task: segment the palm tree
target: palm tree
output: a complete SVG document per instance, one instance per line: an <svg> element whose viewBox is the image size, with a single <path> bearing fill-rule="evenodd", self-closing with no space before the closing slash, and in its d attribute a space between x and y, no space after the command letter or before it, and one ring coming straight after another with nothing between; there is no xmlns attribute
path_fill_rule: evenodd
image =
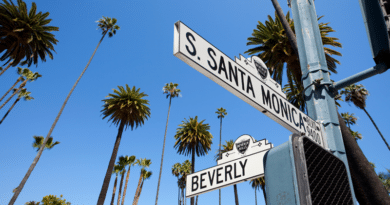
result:
<svg viewBox="0 0 390 205"><path fill-rule="evenodd" d="M186 204L186 198L184 192L185 194L186 184L186 179L187 175L191 174L192 172L192 166L190 161L189 160L185 160L181 165L180 170L181 177L180 179L179 186L182 191L182 196L181 194L183 201L183 205Z"/></svg>
<svg viewBox="0 0 390 205"><path fill-rule="evenodd" d="M30 71L26 76L25 80L20 84L19 88L15 90L13 94L0 106L0 109L4 107L13 97L15 95L22 89L23 89L27 82L29 81L31 82L36 80L40 77L42 77L42 75L41 75L37 72L34 73Z"/></svg>
<svg viewBox="0 0 390 205"><path fill-rule="evenodd" d="M172 175L176 176L178 181L177 180L178 186L178 205L182 204L181 203L180 190L179 182L180 178L180 174L181 164L179 163L175 163L172 167Z"/></svg>
<svg viewBox="0 0 390 205"><path fill-rule="evenodd" d="M163 145L161 161L159 175L157 189L155 205L157 205L158 201L159 190L161 177L163 162L165 145L167 129L168 125L170 111L171 103L172 98L178 97L180 94L180 89L177 89L178 85L179 84L174 84L171 82L170 84L166 83L166 84L163 88L164 94L166 94L166 98L170 97L169 98L169 104L168 113L165 131Z"/></svg>
<svg viewBox="0 0 390 205"><path fill-rule="evenodd" d="M301 75L300 63L297 55L293 50L293 49L280 20L275 12L275 20L269 15L265 24L258 22L257 27L248 39L247 45L259 45L244 52L252 55L256 55L263 60L269 69L270 73L274 80L281 84L284 70L284 63L288 64L286 70L288 79L287 81L294 96L296 96L303 91L303 87L301 83L302 73ZM326 23L320 23L319 26L323 45L328 45L336 47L342 47L341 43L337 42L338 39L333 37L329 37L328 34L335 31ZM340 52L324 47L326 60L327 60L327 65L330 71L336 73L336 63L339 64L341 63L337 60L330 56L333 55L341 56ZM286 16L286 19L293 31L294 29L294 23L292 19L289 18L289 11ZM299 98L302 107L297 107L304 111L305 109L305 102L303 98ZM324 16L322 16L317 19L319 20ZM296 83L296 87L292 85Z"/></svg>
<svg viewBox="0 0 390 205"><path fill-rule="evenodd" d="M33 136L34 140L35 139L32 145L34 147L32 148L37 148L37 153L41 147L43 143L44 138L42 137L44 136ZM61 143L57 141L53 143L53 137L50 137L49 139L44 146L44 149L49 149L49 150L53 148L56 145Z"/></svg>
<svg viewBox="0 0 390 205"><path fill-rule="evenodd" d="M118 197L117 201L117 205L120 205L120 201L122 192L123 183L124 177L126 170L125 168L126 160L123 156L120 156L118 161L117 164L120 165L122 169L120 171L121 178L120 183Z"/></svg>
<svg viewBox="0 0 390 205"><path fill-rule="evenodd" d="M110 181L110 175L113 169L122 136L123 130L130 126L131 130L135 127L142 126L146 120L150 117L150 110L148 100L144 99L147 95L134 87L130 88L126 83L126 88L118 86L119 90L114 89L114 94L109 94L108 99L104 99L104 108L101 113L104 115L103 119L109 117L109 121L112 121L115 125L119 125L118 132L113 150L106 173L103 183L102 187L97 204L99 205L103 205L106 195Z"/></svg>
<svg viewBox="0 0 390 205"><path fill-rule="evenodd" d="M133 156L130 156L130 157L126 155L125 157L124 155L124 162L125 168L128 164L129 167L127 173L125 185L121 204L124 205L124 202L126 194L127 187L130 173L130 167L134 165L135 159L137 157Z"/></svg>
<svg viewBox="0 0 390 205"><path fill-rule="evenodd" d="M20 76L7 92L0 98L0 102L4 99L7 94L8 96L8 94L19 82L23 80L24 82L24 77L28 74L30 70L26 68L23 69L23 68L18 67L18 69L17 74L20 75Z"/></svg>
<svg viewBox="0 0 390 205"><path fill-rule="evenodd" d="M17 5L14 5L12 1L4 0L0 5L0 22L1 26L0 31L0 53L4 53L0 58L1 61L8 59L4 65L10 63L0 73L0 77L11 65L15 66L21 62L22 65L28 64L29 67L32 63L38 65L38 57L42 61L46 61L46 56L53 60L52 50L55 52L53 44L55 45L58 41L51 32L60 30L56 27L47 25L51 22L51 19L47 19L49 12L43 13L41 12L37 13L37 5L33 2L29 11L28 12L26 3L21 0L17 0Z"/></svg>
<svg viewBox="0 0 390 205"><path fill-rule="evenodd" d="M184 190L186 186L186 176L191 173L191 164L189 160L187 160L181 164L179 163L174 164L172 167L172 175L176 176L178 180L177 182L178 186L178 205L182 204L184 205L185 201Z"/></svg>
<svg viewBox="0 0 390 205"><path fill-rule="evenodd" d="M227 115L226 109L225 109L221 107L220 109L219 107L215 113L218 114L218 118L220 119L220 133L219 150L219 159L221 159L221 145L222 141L221 143L222 127L222 120L225 116L226 115ZM221 205L221 189L219 189L219 205Z"/></svg>
<svg viewBox="0 0 390 205"><path fill-rule="evenodd" d="M223 150L222 148L221 153L222 154L224 153L232 150L234 146L234 141L232 140L228 140L230 141L225 141L226 144L222 145ZM234 188L235 202L236 205L239 205L238 196L237 189L237 185L235 184L233 188Z"/></svg>
<svg viewBox="0 0 390 205"><path fill-rule="evenodd" d="M340 93L340 94L345 95L345 101L347 102L351 102L358 108L363 110L367 115L368 116L383 140L389 150L390 150L390 146L389 145L385 139L374 121L365 108L366 106L366 101L367 97L369 94L362 84L359 85L353 84L344 88Z"/></svg>
<svg viewBox="0 0 390 205"><path fill-rule="evenodd" d="M59 119L64 108L72 93L76 86L88 67L100 44L107 33L109 34L109 37L112 37L116 32L119 28L116 24L117 19L113 18L104 17L98 21L98 26L102 31L102 35L103 35L93 53L89 61L83 71L79 77L76 81L68 95L65 100L61 108L46 137L44 141L46 141L44 143L48 140L55 126ZM9 205L13 205L24 186L25 184L40 158L43 150L39 151L33 162L29 168L26 174L22 180L19 186L19 187L22 187L16 191L9 204ZM107 175L109 181L109 179L113 168L112 164L111 170L108 171L106 175ZM107 188L105 192L104 196L101 200L105 201L104 200L108 186L107 184ZM114 165L116 156L115 155L114 161L113 163ZM34 58L36 58L36 55L34 55ZM103 202L99 203L103 205Z"/></svg>
<svg viewBox="0 0 390 205"><path fill-rule="evenodd" d="M9 109L3 117L0 122L1 125L4 120L8 115L13 108L20 99L22 98L27 101L34 99L34 98L30 96L31 92L29 92L24 88L21 90L20 90L18 94L18 98L17 98ZM16 92L16 89L15 90Z"/></svg>
<svg viewBox="0 0 390 205"><path fill-rule="evenodd" d="M210 127L209 124L204 124L204 120L198 122L198 118L196 115L195 118L186 119L181 123L177 129L176 135L174 136L176 140L174 146L177 150L177 153L186 155L192 154L192 165L191 172L194 173L195 167L195 153L199 157L209 153L207 152L211 150L212 139L213 137L209 131ZM194 205L194 199L192 196L191 201L191 205Z"/></svg>
<svg viewBox="0 0 390 205"><path fill-rule="evenodd" d="M137 196L135 205L137 205L141 194L144 183L145 180L150 178L152 174L152 172L151 171L143 170L142 177L142 183L141 183L139 191Z"/></svg>
<svg viewBox="0 0 390 205"><path fill-rule="evenodd" d="M256 189L257 191L260 187L262 189L265 202L266 205L267 203L266 199L265 186L265 179L264 177L260 177L255 179L250 180L251 187L255 190L255 196L256 203L257 205L257 200Z"/></svg>
<svg viewBox="0 0 390 205"><path fill-rule="evenodd" d="M133 202L132 204L135 205L138 203L138 198L140 194L140 191L142 180L144 176L146 170L151 164L152 163L150 159L142 158L140 159L136 159L138 160L134 163L137 165L141 166L140 176L136 191Z"/></svg>
<svg viewBox="0 0 390 205"><path fill-rule="evenodd" d="M116 191L117 181L118 175L119 173L122 169L121 165L114 165L113 175L114 173L116 176L115 178L113 192L112 197L110 205L114 205L114 200Z"/></svg>

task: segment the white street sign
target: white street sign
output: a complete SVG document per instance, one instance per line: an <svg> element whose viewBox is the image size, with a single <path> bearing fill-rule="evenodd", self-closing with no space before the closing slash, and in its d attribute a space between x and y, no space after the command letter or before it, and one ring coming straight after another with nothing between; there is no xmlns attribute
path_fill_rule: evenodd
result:
<svg viewBox="0 0 390 205"><path fill-rule="evenodd" d="M263 162L264 156L273 146L272 144L268 144L266 139L255 142L254 138L248 135L242 135L235 141L233 150L225 153L222 155L222 159L218 160L218 165L186 176L186 196L187 198L191 197L228 186L252 179L264 176L264 169Z"/></svg>
<svg viewBox="0 0 390 205"><path fill-rule="evenodd" d="M246 59L242 56L234 61L180 21L174 23L174 55L201 73L263 113L289 130L294 133L301 134L303 133L311 139L326 149L324 138L322 135L320 124L313 120L286 100L285 95L281 90L280 85L275 82L270 76L268 70L262 60L256 56Z"/></svg>

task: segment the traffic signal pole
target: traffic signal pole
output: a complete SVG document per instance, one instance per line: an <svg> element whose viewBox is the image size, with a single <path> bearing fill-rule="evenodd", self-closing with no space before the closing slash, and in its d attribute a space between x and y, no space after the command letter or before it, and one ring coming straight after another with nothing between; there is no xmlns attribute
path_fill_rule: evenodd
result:
<svg viewBox="0 0 390 205"><path fill-rule="evenodd" d="M308 114L311 118L322 123L323 127L323 133L326 137L329 151L344 162L347 171L350 188L352 193L353 203L356 204L356 198L354 192L347 159L344 145L339 125L335 102L332 89L332 82L331 82L325 56L316 13L314 4L314 0L291 0L291 7L294 20L295 31L297 39L299 57L302 73L302 80L305 91L304 93L307 106Z"/></svg>

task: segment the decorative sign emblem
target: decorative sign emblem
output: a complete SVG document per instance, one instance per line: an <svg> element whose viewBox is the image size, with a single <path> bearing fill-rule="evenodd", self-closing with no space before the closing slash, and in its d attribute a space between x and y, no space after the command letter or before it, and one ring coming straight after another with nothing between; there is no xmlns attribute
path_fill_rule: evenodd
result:
<svg viewBox="0 0 390 205"><path fill-rule="evenodd" d="M248 140L243 140L235 144L238 151L239 152L242 154L244 154L247 149L248 148L250 139L246 139Z"/></svg>
<svg viewBox="0 0 390 205"><path fill-rule="evenodd" d="M186 197L188 198L228 186L264 176L264 167L263 162L265 154L274 146L265 139L257 141L249 135L243 135L237 138L232 149L224 154L221 159L217 160L218 165L187 175L186 180Z"/></svg>
<svg viewBox="0 0 390 205"><path fill-rule="evenodd" d="M265 68L262 64L255 60L254 62L257 70L262 79L266 79L267 75L268 71L267 73L267 68Z"/></svg>

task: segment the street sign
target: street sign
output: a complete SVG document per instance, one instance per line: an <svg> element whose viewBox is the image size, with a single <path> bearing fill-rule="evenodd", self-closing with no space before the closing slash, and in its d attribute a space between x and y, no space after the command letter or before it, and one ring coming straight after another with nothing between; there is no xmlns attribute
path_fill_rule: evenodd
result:
<svg viewBox="0 0 390 205"><path fill-rule="evenodd" d="M186 176L186 197L188 198L211 191L252 179L264 176L264 170L263 161L264 155L274 146L264 139L256 142L253 137L247 135L241 135L235 142L232 150L223 154L222 159L218 160L218 165Z"/></svg>
<svg viewBox="0 0 390 205"><path fill-rule="evenodd" d="M301 134L303 133L322 147L326 148L324 138L322 134L320 124L312 119L286 100L285 94L281 91L281 86L270 77L269 72L262 60L256 56L247 59L241 55L234 61L180 21L174 23L174 55L192 67L218 84L263 113L289 130L294 133Z"/></svg>

